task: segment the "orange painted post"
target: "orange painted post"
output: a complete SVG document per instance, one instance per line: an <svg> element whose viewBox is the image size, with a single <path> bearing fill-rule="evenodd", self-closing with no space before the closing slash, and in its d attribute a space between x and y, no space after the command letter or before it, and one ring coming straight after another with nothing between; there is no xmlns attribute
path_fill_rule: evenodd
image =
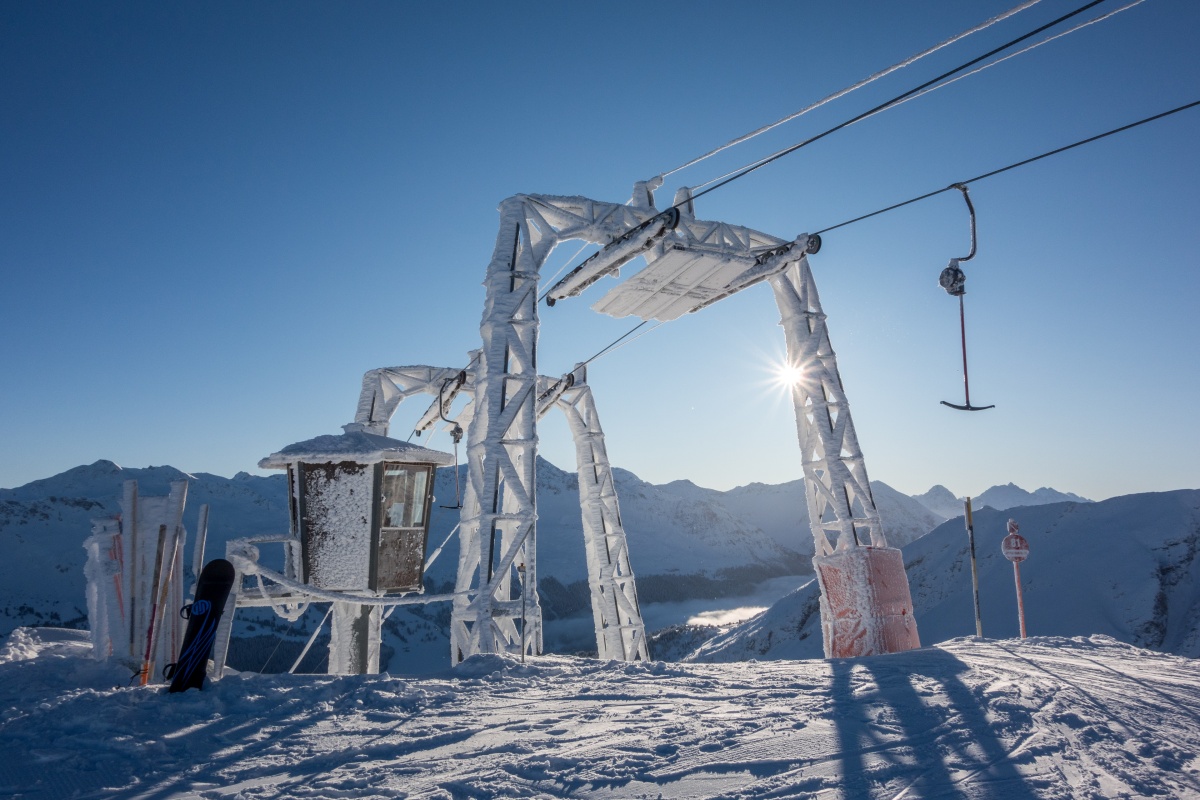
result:
<svg viewBox="0 0 1200 800"><path fill-rule="evenodd" d="M901 652L921 647L901 551L895 548L858 546L813 559L820 588L823 633L826 658L847 658Z"/></svg>
<svg viewBox="0 0 1200 800"><path fill-rule="evenodd" d="M1010 519L1007 524L1008 534L1002 542L1002 551L1006 558L1013 562L1016 588L1020 634L1021 638L1026 638L1026 629L1022 590L1020 578L1020 563L1028 557L1029 551L1028 541L1018 533L1018 525L1015 521Z"/></svg>

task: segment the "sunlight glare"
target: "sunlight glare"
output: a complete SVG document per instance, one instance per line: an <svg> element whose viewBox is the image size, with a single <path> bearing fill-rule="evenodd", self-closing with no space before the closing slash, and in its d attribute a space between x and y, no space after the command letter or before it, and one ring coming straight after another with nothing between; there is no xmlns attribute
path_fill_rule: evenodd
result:
<svg viewBox="0 0 1200 800"><path fill-rule="evenodd" d="M775 379L777 384L782 388L790 390L795 389L802 379L803 375L803 369L796 365L785 361L777 366Z"/></svg>

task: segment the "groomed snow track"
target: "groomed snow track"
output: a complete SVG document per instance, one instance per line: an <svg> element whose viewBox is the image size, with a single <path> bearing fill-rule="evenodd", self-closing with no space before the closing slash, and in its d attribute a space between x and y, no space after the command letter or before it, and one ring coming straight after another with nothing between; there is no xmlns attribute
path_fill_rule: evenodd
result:
<svg viewBox="0 0 1200 800"><path fill-rule="evenodd" d="M245 676L222 681L205 691L167 697L150 688L109 688L126 677L86 658L86 643L77 633L19 630L0 656L0 790L13 797L228 798L610 798L665 797L914 799L919 798L1200 798L1200 662L1133 648L1106 637L993 641L961 639L906 653L850 660L754 662L722 665L627 663L546 656L524 666L509 656L480 655L434 678L287 676Z"/></svg>

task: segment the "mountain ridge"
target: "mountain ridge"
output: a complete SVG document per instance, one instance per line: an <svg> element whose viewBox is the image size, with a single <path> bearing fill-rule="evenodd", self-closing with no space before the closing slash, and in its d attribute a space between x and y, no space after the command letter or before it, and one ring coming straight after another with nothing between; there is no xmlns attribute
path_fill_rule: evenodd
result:
<svg viewBox="0 0 1200 800"><path fill-rule="evenodd" d="M987 638L1010 638L1018 635L1013 569L999 550L1011 515L1030 544L1030 555L1020 568L1029 635L1067 636L1101 634L1141 647L1200 659L1200 489L1123 495L1094 503L1071 501L1001 510L985 507L974 514L983 632ZM960 519L951 519L903 549L921 642L926 645L975 633L968 542ZM697 648L688 658L697 661L821 658L823 653L817 586L812 580L745 624L720 633Z"/></svg>

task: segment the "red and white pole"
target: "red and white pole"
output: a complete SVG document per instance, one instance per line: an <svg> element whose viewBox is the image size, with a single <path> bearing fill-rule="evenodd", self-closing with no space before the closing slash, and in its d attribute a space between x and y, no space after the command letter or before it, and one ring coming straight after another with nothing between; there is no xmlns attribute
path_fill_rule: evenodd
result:
<svg viewBox="0 0 1200 800"><path fill-rule="evenodd" d="M1018 524L1010 519L1007 524L1008 534L1002 542L1002 551L1005 557L1013 562L1019 620L1020 636L1026 639L1026 628L1022 589L1020 577L1020 563L1028 557L1029 551L1028 541L1018 533Z"/></svg>

